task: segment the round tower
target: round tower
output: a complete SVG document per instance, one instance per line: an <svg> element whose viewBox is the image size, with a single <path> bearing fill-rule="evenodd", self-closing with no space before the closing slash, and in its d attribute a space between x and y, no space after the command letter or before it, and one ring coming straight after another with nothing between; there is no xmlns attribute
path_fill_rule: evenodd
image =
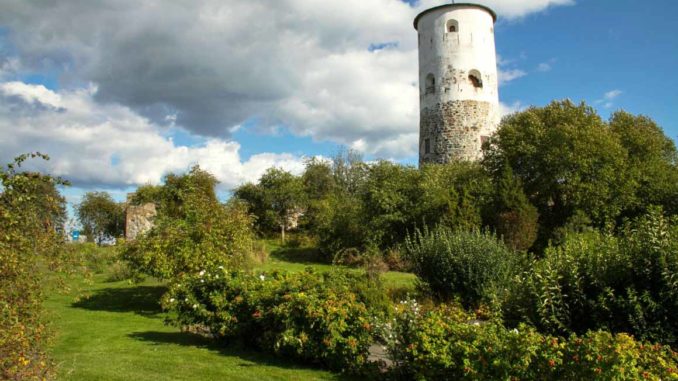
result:
<svg viewBox="0 0 678 381"><path fill-rule="evenodd" d="M418 15L413 23L419 37L420 128L419 165L426 163L445 163L456 160L476 160L480 158L482 143L497 129L499 121L498 82L494 33L495 13L489 8L478 4L458 3L431 8Z"/></svg>

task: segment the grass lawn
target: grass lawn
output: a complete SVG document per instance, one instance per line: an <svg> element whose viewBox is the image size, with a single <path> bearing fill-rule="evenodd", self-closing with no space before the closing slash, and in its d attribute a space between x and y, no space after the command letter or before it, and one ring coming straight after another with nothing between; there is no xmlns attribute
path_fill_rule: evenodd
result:
<svg viewBox="0 0 678 381"><path fill-rule="evenodd" d="M318 271L328 271L336 266L330 264L318 262L317 257L317 253L314 249L304 248L285 248L281 247L278 240L274 239L264 241L267 250L270 254L268 261L263 265L256 268L264 271L275 270L283 270L291 272L298 272L310 267ZM416 278L415 274L390 271L382 275L385 287L392 289L413 290ZM348 268L352 271L358 272L363 271L362 269Z"/></svg>
<svg viewBox="0 0 678 381"><path fill-rule="evenodd" d="M108 273L94 275L93 282L87 283L82 279L72 279L68 284L73 291L49 294L45 304L56 335L51 351L52 357L57 361L59 380L318 380L339 380L348 379L341 375L314 368L293 363L272 356L238 348L218 345L212 341L190 333L181 333L174 327L164 325L158 301L164 290L163 285L152 280L138 285L125 282L107 282ZM269 263L259 268L263 270L280 269L290 271L300 271L309 266L326 271L332 266L309 262L296 262L274 247ZM411 287L414 278L411 274L388 273L385 282L392 287Z"/></svg>

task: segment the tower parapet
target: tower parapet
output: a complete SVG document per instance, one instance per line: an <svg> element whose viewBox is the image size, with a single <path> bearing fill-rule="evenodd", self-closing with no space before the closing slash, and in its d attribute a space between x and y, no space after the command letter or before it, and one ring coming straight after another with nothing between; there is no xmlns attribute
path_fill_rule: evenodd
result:
<svg viewBox="0 0 678 381"><path fill-rule="evenodd" d="M497 130L499 119L498 79L494 33L495 13L489 8L478 4L462 3L444 5L424 11L415 18L414 25L419 35L420 126L419 159L420 165L426 163L445 163L456 160L475 160L480 159L482 143Z"/></svg>

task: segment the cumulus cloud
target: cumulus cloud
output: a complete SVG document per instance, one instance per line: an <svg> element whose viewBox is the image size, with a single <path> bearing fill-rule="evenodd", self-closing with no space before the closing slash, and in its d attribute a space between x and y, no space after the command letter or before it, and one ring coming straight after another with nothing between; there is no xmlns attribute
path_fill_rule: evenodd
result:
<svg viewBox="0 0 678 381"><path fill-rule="evenodd" d="M40 85L32 85L20 82L0 82L0 159L7 162L14 156L27 150L49 153L52 159L38 167L56 175L60 175L81 186L124 187L149 183L157 184L167 172L182 172L196 164L214 174L227 190L246 181L256 181L268 167L278 166L299 174L303 168L303 158L289 154L261 153L243 161L239 154L240 145L235 142L212 138L195 147L178 146L165 134L165 130L127 107L113 104L100 105L94 99L98 89L94 86L67 91L54 92Z"/></svg>
<svg viewBox="0 0 678 381"><path fill-rule="evenodd" d="M287 128L295 134L357 147L367 153L382 157L403 158L416 152L415 136L418 130L417 43L412 21L416 14L426 8L446 3L442 0L421 0L413 6L400 0L348 0L337 2L314 0L179 0L168 2L149 0L58 1L4 0L0 6L0 26L6 27L8 40L15 46L25 71L59 73L60 86L76 92L85 83L95 83L98 90L91 93L92 101L106 108L120 107L155 126L180 126L197 135L226 140L232 131L245 122L256 120L262 129ZM570 0L488 0L483 3L493 7L503 18L514 19L555 6L573 4ZM505 82L526 74L514 68L502 74Z"/></svg>

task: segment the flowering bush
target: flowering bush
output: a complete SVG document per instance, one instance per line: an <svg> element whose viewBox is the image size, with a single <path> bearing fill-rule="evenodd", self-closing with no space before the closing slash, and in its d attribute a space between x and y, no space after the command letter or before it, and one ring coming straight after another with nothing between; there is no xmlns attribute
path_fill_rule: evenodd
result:
<svg viewBox="0 0 678 381"><path fill-rule="evenodd" d="M246 340L263 350L309 362L320 363L332 369L353 372L360 370L367 362L368 350L373 341L373 326L375 317L387 315L389 303L379 285L363 276L342 272L318 274L309 269L301 273L291 274L279 272L257 274L244 272L232 272L219 267L214 269L183 277L170 287L169 292L163 297L162 304L170 313L172 322L183 327L207 328L215 337Z"/></svg>
<svg viewBox="0 0 678 381"><path fill-rule="evenodd" d="M507 329L498 321L479 321L474 314L470 314L457 307L444 305L427 312L422 312L416 303L409 301L397 306L394 320L383 326L388 348L395 361L394 378L424 380L546 380L638 380L647 379L678 380L678 355L668 347L659 345L644 345L625 334L615 335L605 332L591 332L581 337L573 335L566 339L543 335L524 325L512 330Z"/></svg>

